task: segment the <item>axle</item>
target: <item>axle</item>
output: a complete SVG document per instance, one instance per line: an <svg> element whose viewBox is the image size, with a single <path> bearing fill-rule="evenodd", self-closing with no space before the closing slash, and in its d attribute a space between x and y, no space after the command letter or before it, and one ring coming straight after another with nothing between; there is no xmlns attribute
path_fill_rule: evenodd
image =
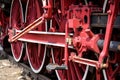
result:
<svg viewBox="0 0 120 80"><path fill-rule="evenodd" d="M109 50L110 51L120 51L120 42L114 41L110 41ZM102 50L103 46L104 40L98 40L97 45L98 43L99 48L101 48Z"/></svg>

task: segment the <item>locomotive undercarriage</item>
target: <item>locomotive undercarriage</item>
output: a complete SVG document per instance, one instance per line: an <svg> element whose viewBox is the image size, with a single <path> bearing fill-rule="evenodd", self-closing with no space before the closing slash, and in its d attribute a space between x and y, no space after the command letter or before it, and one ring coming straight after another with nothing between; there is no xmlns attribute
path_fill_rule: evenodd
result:
<svg viewBox="0 0 120 80"><path fill-rule="evenodd" d="M45 67L50 70L55 70L58 79L61 80L114 80L118 80L120 76L119 57L120 45L119 38L120 40L119 33L120 30L119 25L120 25L119 20L119 0L98 0L100 1L96 2L93 0L90 1L86 0L68 0L70 1L62 0L57 0L59 1L53 0L13 0L11 4L12 4L10 12L10 17L9 26L7 27L8 31L8 33L2 32L6 35L10 35L8 41L10 42L13 55L14 59L18 62L22 60L22 61L26 61L29 62L31 69L36 73L42 72L46 72ZM24 46L26 51L26 52L23 51ZM46 57L48 58L46 62ZM46 52L49 51L49 54ZM27 6L23 6L23 4L25 5Z"/></svg>

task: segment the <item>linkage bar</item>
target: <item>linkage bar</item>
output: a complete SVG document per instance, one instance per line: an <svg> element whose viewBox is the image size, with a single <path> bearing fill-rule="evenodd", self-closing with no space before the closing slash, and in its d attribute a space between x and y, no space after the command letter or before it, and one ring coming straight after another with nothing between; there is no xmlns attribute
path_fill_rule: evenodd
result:
<svg viewBox="0 0 120 80"><path fill-rule="evenodd" d="M42 15L41 17L34 21L34 22L30 24L26 27L20 32L15 35L14 36L9 38L9 42L14 42L15 41L22 36L27 33L31 30L33 29L42 23L43 23L44 19L44 17Z"/></svg>

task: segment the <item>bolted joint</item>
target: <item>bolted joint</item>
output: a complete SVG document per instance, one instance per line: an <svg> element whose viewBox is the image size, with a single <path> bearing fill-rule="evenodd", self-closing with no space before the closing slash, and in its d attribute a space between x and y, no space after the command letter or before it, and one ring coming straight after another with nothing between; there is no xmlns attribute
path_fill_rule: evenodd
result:
<svg viewBox="0 0 120 80"><path fill-rule="evenodd" d="M72 38L68 37L67 39L66 37L66 43L68 43L68 45L72 45Z"/></svg>
<svg viewBox="0 0 120 80"><path fill-rule="evenodd" d="M113 11L109 10L106 12L110 15L113 13L111 12Z"/></svg>
<svg viewBox="0 0 120 80"><path fill-rule="evenodd" d="M108 64L104 63L103 62L100 66L101 69L108 68Z"/></svg>
<svg viewBox="0 0 120 80"><path fill-rule="evenodd" d="M73 40L73 43L74 47L80 47L81 45L81 40L80 35L79 37L75 37Z"/></svg>
<svg viewBox="0 0 120 80"><path fill-rule="evenodd" d="M9 37L8 41L10 42L14 42L12 40L12 37L16 34L16 30L14 29L9 29L8 32Z"/></svg>

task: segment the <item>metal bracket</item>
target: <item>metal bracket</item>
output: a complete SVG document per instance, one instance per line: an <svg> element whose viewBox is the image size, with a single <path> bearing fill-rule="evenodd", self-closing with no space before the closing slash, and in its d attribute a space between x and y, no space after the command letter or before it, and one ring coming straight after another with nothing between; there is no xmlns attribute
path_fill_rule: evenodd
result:
<svg viewBox="0 0 120 80"><path fill-rule="evenodd" d="M46 67L46 68L48 71L55 70L67 70L69 68L67 66L63 64L61 65L56 64L52 63L49 63Z"/></svg>

